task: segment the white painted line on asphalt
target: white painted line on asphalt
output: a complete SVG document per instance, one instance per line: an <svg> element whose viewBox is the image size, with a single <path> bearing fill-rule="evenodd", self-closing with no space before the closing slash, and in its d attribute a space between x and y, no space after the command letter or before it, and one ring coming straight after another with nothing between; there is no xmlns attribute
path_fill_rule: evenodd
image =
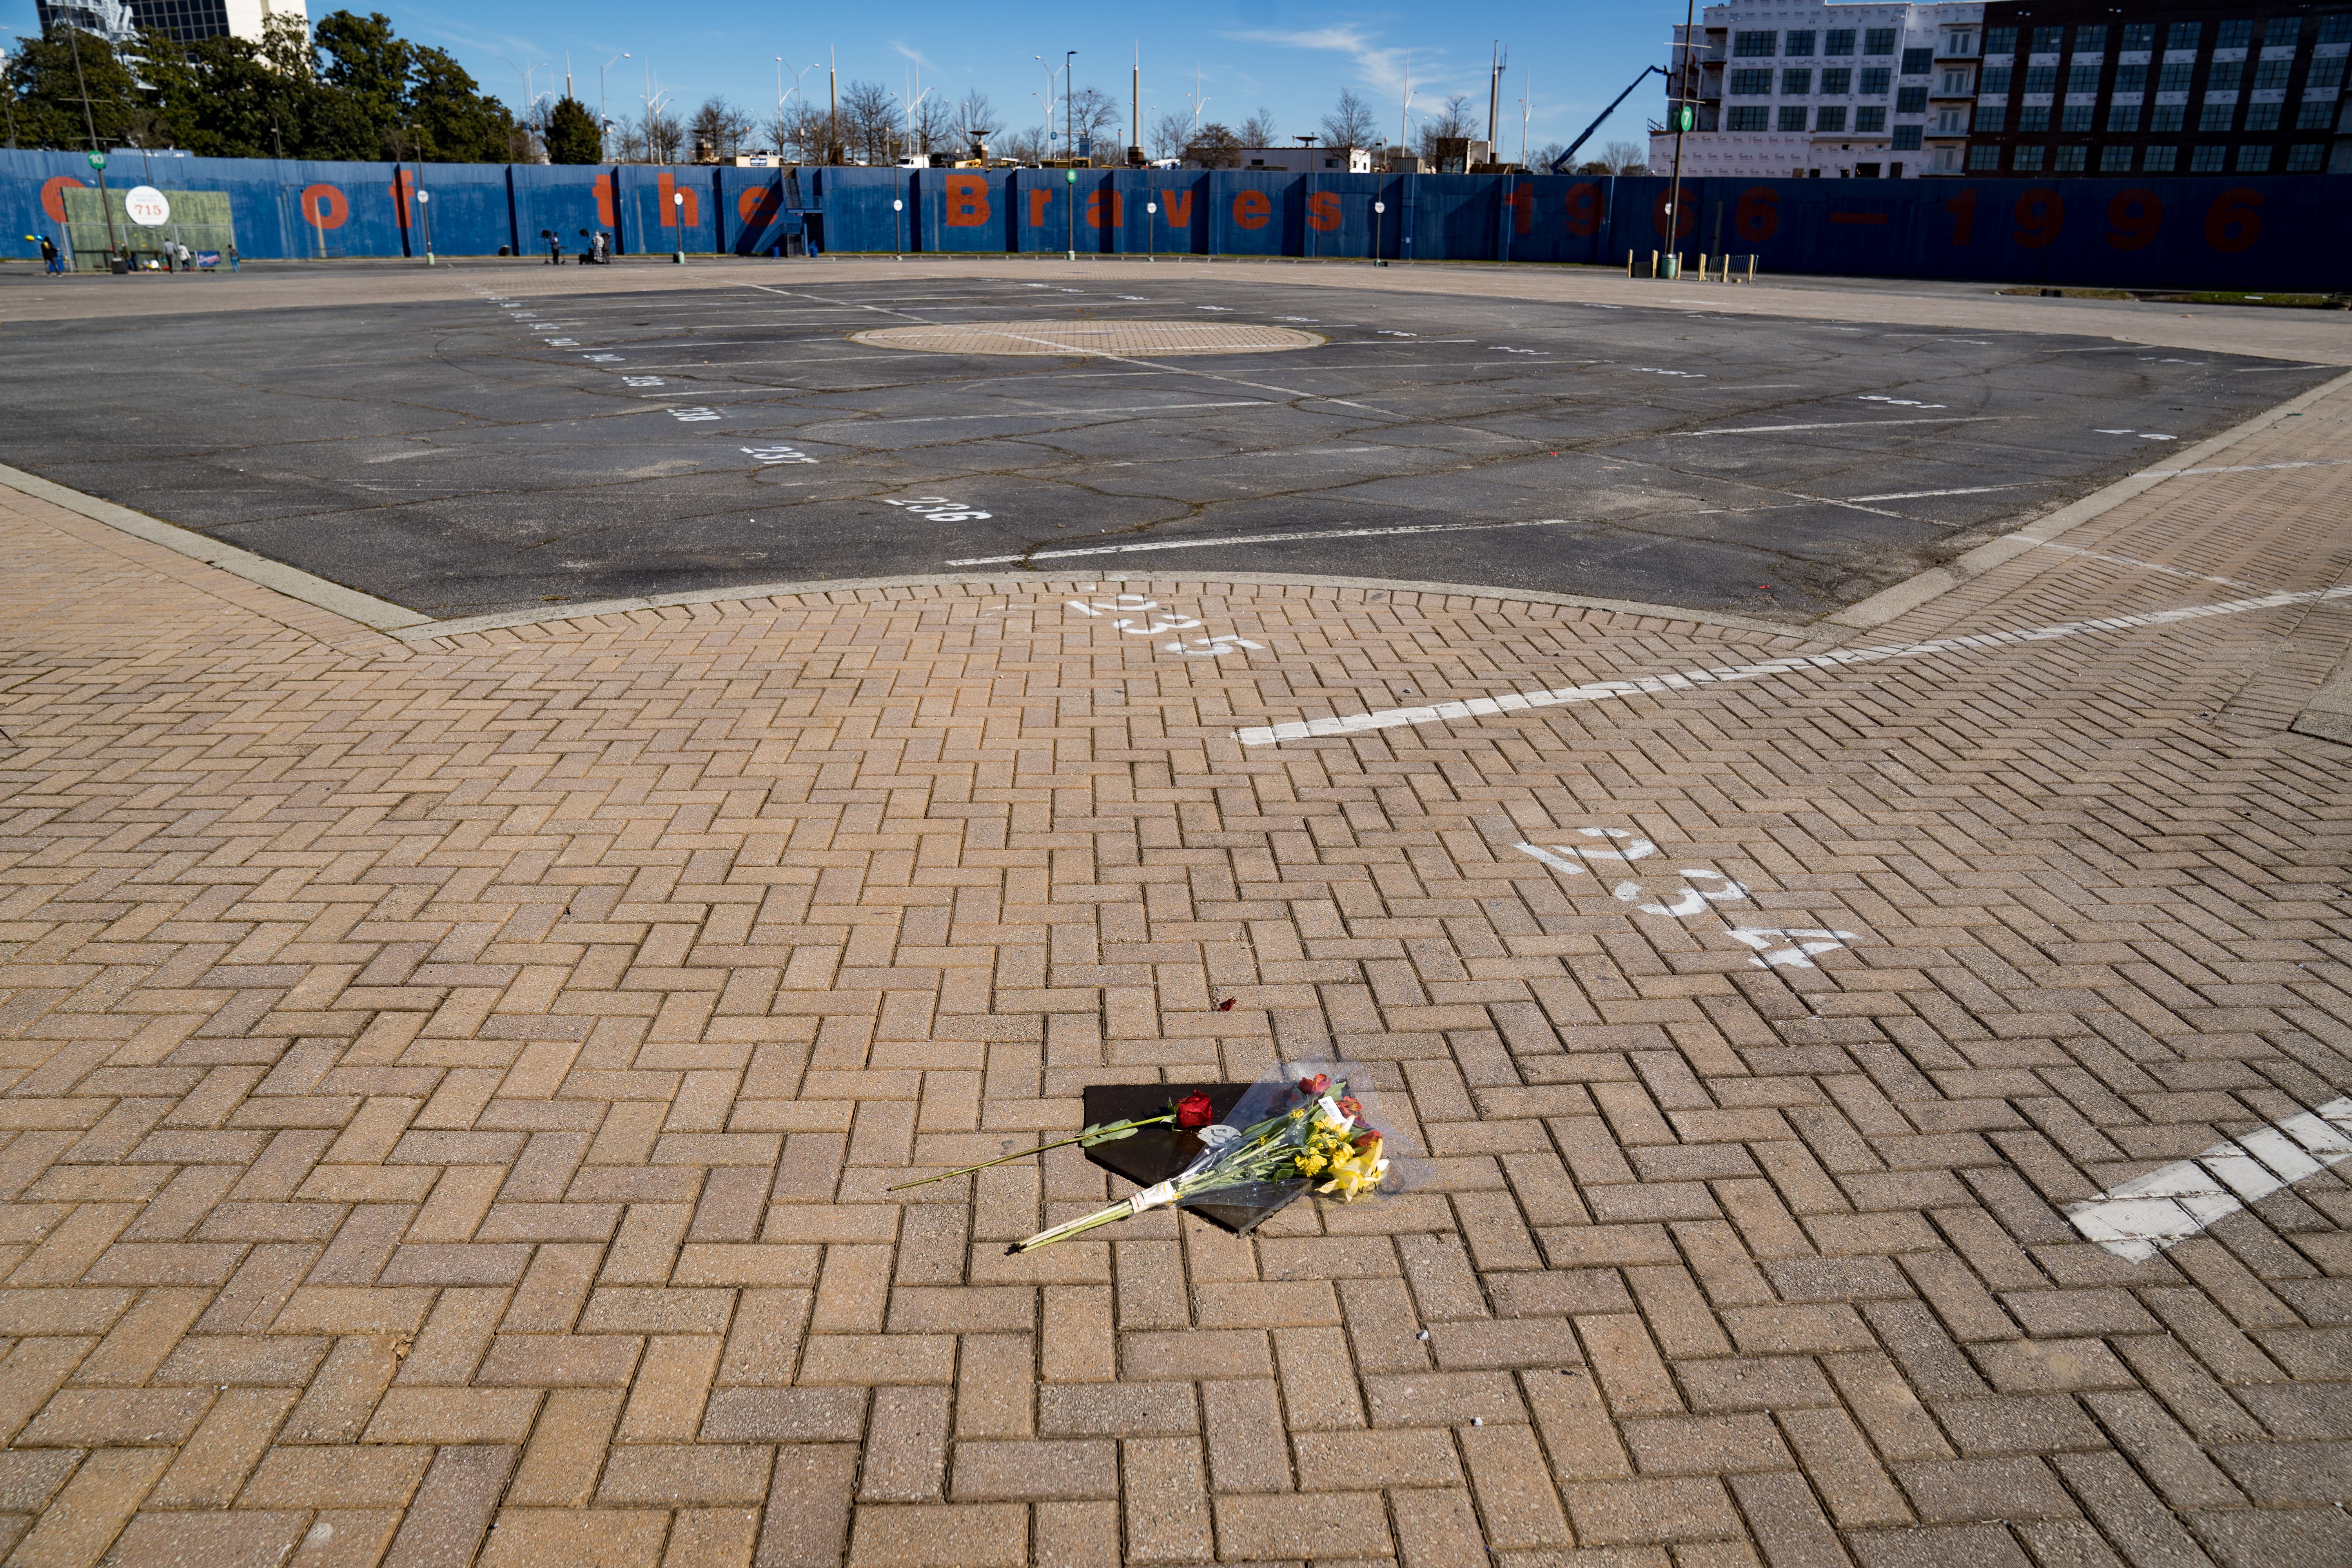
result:
<svg viewBox="0 0 2352 1568"><path fill-rule="evenodd" d="M1250 544L1417 534L1506 530L1542 526L1564 525L1585 520L1556 519L1407 525L1263 534L1078 548L950 561L946 565L995 564L1082 556ZM1790 502L1749 508L1706 509L1676 516L1738 515L1784 509ZM1342 448L1346 450L1383 450L1387 448Z"/></svg>
<svg viewBox="0 0 2352 1568"><path fill-rule="evenodd" d="M1936 416L1936 417L1777 425L1763 426L1721 427L1683 432L1666 432L1662 434L1694 436L1744 435L1860 427L1886 427L1965 422L1982 422L2004 419L2012 416Z"/></svg>
<svg viewBox="0 0 2352 1568"><path fill-rule="evenodd" d="M2344 1098L2211 1146L2189 1159L2175 1162L2117 1185L2094 1198L2068 1205L2063 1212L2080 1233L2118 1257L2140 1262L2291 1184L2352 1157L2352 1141L2343 1130L2352 1120L2352 1098Z"/></svg>
<svg viewBox="0 0 2352 1568"><path fill-rule="evenodd" d="M2047 481L2027 481L2015 484L1869 495L1844 499L1853 502L1880 501L1991 493L2015 488L2024 488Z"/></svg>
<svg viewBox="0 0 2352 1568"><path fill-rule="evenodd" d="M2273 594L2222 603L2061 623L2045 627L1958 636L1910 644L1843 649L1759 662L1549 689L1246 728L1233 732L1244 746L1343 734L1700 688L1811 669L1832 670L1847 666L1946 653L2021 645L2101 631L2128 629L2352 597L2352 584L2325 590Z"/></svg>
<svg viewBox="0 0 2352 1568"><path fill-rule="evenodd" d="M1541 519L1495 522L1432 524L1261 534L1181 541L1167 541L1037 552L948 561L945 564L957 567L982 564L997 564L1076 557L1249 544L1509 529L1567 524L1573 519Z"/></svg>
<svg viewBox="0 0 2352 1568"><path fill-rule="evenodd" d="M851 424L861 426L885 426L1011 418L1053 419L1079 418L1106 414L1146 413L1200 408L1218 408L1265 405L1262 400L1187 403L1173 405L1101 407L1066 410L1039 410L1024 412L883 419L861 419L845 418L816 422L809 427Z"/></svg>

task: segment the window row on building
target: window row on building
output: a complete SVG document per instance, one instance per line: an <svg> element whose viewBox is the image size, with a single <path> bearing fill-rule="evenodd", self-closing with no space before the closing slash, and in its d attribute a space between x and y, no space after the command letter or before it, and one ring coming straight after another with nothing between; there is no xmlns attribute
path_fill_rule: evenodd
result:
<svg viewBox="0 0 2352 1568"><path fill-rule="evenodd" d="M2274 156L2276 149L2267 142L2238 145L2209 144L2184 148L2175 145L2110 144L2105 146L2018 144L2005 149L2000 144L1976 144L1969 147L1966 168L1970 172L2145 174L2156 174L2315 173L2324 169L2329 149L2326 143L2302 143L2290 146L2283 162Z"/></svg>

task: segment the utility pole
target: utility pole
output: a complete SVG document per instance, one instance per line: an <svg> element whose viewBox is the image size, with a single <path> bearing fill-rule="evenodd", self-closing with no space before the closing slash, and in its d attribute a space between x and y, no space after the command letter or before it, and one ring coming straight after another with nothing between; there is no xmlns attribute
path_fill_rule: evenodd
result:
<svg viewBox="0 0 2352 1568"><path fill-rule="evenodd" d="M1693 83L1690 79L1696 64L1693 57L1695 21L1695 0L1686 0L1686 19L1681 40L1682 55L1671 110L1675 136L1674 167L1665 211L1665 247L1673 258L1675 276L1679 276L1680 189L1685 132L1695 117Z"/></svg>
<svg viewBox="0 0 2352 1568"><path fill-rule="evenodd" d="M1139 162L1141 150L1139 125L1139 39L1136 42L1134 69L1131 85L1131 131L1129 160L1131 163Z"/></svg>
<svg viewBox="0 0 2352 1568"><path fill-rule="evenodd" d="M842 162L838 121L837 57L829 46L829 60L828 70L830 104L828 122L829 158L827 163L837 164Z"/></svg>
<svg viewBox="0 0 2352 1568"><path fill-rule="evenodd" d="M1507 66L1507 55L1496 39L1490 72L1490 104L1487 128L1490 159L1493 158L1498 133L1500 81Z"/></svg>
<svg viewBox="0 0 2352 1568"><path fill-rule="evenodd" d="M91 104L79 53L79 26L68 28L77 75L77 80L85 111L86 127L90 145L90 161L99 179L102 209L106 214L110 255L119 249L116 229L112 220L110 197L108 194L105 179L103 153L96 139Z"/></svg>
<svg viewBox="0 0 2352 1568"><path fill-rule="evenodd" d="M631 58L626 51L600 66L600 93L599 120L600 138L599 155L600 159L606 154L610 126L605 83L605 75L611 64Z"/></svg>
<svg viewBox="0 0 2352 1568"><path fill-rule="evenodd" d="M1401 104L1399 153L1400 158L1410 154L1407 144L1409 136L1409 109L1412 91L1410 74L1410 50L1404 53L1403 67L1403 95Z"/></svg>

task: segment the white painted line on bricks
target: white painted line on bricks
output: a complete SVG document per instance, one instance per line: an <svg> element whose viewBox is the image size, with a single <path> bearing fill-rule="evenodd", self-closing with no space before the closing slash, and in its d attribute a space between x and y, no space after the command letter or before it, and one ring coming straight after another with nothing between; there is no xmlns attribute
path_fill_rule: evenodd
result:
<svg viewBox="0 0 2352 1568"><path fill-rule="evenodd" d="M2147 470L2148 477L2160 478L2297 468L2328 466L2339 466L2352 462L2352 458L2341 459L2320 459L2260 464Z"/></svg>
<svg viewBox="0 0 2352 1568"><path fill-rule="evenodd" d="M2119 1184L2092 1199L2067 1205L2063 1213L2079 1232L2115 1255L2137 1262L2195 1235L2219 1220L2306 1176L2352 1157L2352 1140L2343 1130L2352 1120L2352 1098L2344 1098L2256 1130Z"/></svg>
<svg viewBox="0 0 2352 1568"><path fill-rule="evenodd" d="M1811 669L1834 670L1846 666L1945 653L2027 644L2095 632L2158 626L2232 614L2352 597L2352 584L2326 590L2274 594L2223 603L2062 623L2045 627L1958 636L1910 644L1835 650L1738 666L1717 667L1672 674L1398 709L1237 730L1233 734L1242 744L1255 745L1486 716L1513 711L1695 689Z"/></svg>
<svg viewBox="0 0 2352 1568"><path fill-rule="evenodd" d="M1664 436L1680 435L1695 437L1774 433L1856 427L1885 427L1948 423L1996 421L2014 416L1941 416L1916 418L1778 425L1763 426L1720 427L1683 432L1663 432Z"/></svg>

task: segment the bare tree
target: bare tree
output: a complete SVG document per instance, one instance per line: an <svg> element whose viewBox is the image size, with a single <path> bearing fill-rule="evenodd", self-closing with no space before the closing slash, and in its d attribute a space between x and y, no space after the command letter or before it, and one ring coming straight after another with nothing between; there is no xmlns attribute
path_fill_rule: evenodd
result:
<svg viewBox="0 0 2352 1568"><path fill-rule="evenodd" d="M688 126L698 156L730 162L741 150L754 129L751 117L722 96L712 96L695 112Z"/></svg>
<svg viewBox="0 0 2352 1568"><path fill-rule="evenodd" d="M1334 109L1324 116L1321 122L1323 137L1327 144L1335 148L1350 149L1370 147L1378 144L1379 131L1370 105L1349 89L1343 89Z"/></svg>
<svg viewBox="0 0 2352 1568"><path fill-rule="evenodd" d="M952 147L956 139L956 113L944 98L936 93L927 93L915 107L909 119L908 132L916 150L926 153Z"/></svg>
<svg viewBox="0 0 2352 1568"><path fill-rule="evenodd" d="M1261 108L1243 122L1237 133L1242 145L1263 147L1274 145L1277 135L1276 123L1269 110Z"/></svg>
<svg viewBox="0 0 2352 1568"><path fill-rule="evenodd" d="M1158 116L1147 129L1148 147L1150 156L1157 161L1181 155L1192 136L1192 123L1186 116L1168 111Z"/></svg>
<svg viewBox="0 0 2352 1568"><path fill-rule="evenodd" d="M1091 86L1076 89L1057 105L1052 132L1076 139L1074 145L1065 146L1056 141L1057 156L1073 158L1084 155L1108 157L1109 149L1124 144L1127 116L1125 103Z"/></svg>
<svg viewBox="0 0 2352 1568"><path fill-rule="evenodd" d="M986 158L988 142L1003 129L1003 122L993 108L988 94L978 89L969 90L954 110L955 132L966 147L964 156L974 159Z"/></svg>
<svg viewBox="0 0 2352 1568"><path fill-rule="evenodd" d="M898 101L883 84L867 81L853 81L842 95L840 134L857 161L866 164L887 166L896 161L902 134Z"/></svg>
<svg viewBox="0 0 2352 1568"><path fill-rule="evenodd" d="M1202 126L1185 148L1183 155L1187 163L1204 169L1234 168L1241 164L1240 150L1244 145L1265 145L1261 143L1246 143L1233 131L1220 122L1212 122Z"/></svg>
<svg viewBox="0 0 2352 1568"><path fill-rule="evenodd" d="M1608 166L1604 172L1622 175L1635 175L1647 174L1647 154L1645 147L1629 141L1612 141L1604 144L1600 161Z"/></svg>
<svg viewBox="0 0 2352 1568"><path fill-rule="evenodd" d="M1425 119L1421 129L1421 157L1433 161L1437 155L1437 145L1442 141L1466 138L1475 135L1469 106L1472 99L1466 94L1455 94L1446 100L1442 110Z"/></svg>
<svg viewBox="0 0 2352 1568"><path fill-rule="evenodd" d="M1539 147L1530 155L1529 167L1532 172L1548 172L1552 163L1565 153L1565 145L1556 140L1548 142Z"/></svg>
<svg viewBox="0 0 2352 1568"><path fill-rule="evenodd" d="M1043 132L1035 128L1023 127L1005 132L1001 142L1001 155L1025 165L1039 165L1049 154Z"/></svg>
<svg viewBox="0 0 2352 1568"><path fill-rule="evenodd" d="M674 163L678 161L683 146L685 135L685 126L675 113L664 108L655 108L642 114L635 130L644 144L646 161L656 163Z"/></svg>

